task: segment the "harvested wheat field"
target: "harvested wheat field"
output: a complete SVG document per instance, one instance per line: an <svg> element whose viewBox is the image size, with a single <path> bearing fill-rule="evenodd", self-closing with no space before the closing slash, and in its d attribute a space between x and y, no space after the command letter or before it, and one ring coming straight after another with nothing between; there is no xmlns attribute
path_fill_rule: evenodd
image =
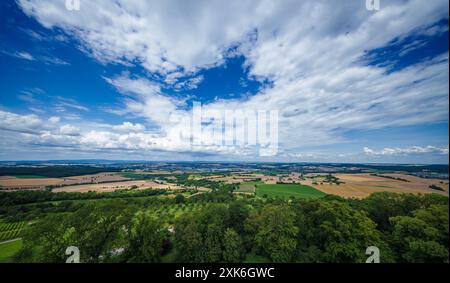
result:
<svg viewBox="0 0 450 283"><path fill-rule="evenodd" d="M37 189L44 188L51 185L58 185L63 183L63 180L58 178L28 178L24 179L18 178L11 176L3 176L0 179L0 189Z"/></svg>
<svg viewBox="0 0 450 283"><path fill-rule="evenodd" d="M2 176L0 179L0 189L14 190L25 189L44 189L48 186L63 186L83 184L93 184L110 182L123 181L129 180L129 178L125 178L119 173L113 173L107 172L105 173L101 173L89 175L84 175L67 177L57 178L20 178L12 176Z"/></svg>
<svg viewBox="0 0 450 283"><path fill-rule="evenodd" d="M53 192L87 192L91 191L102 192L109 192L113 191L133 188L138 189L164 189L173 190L182 189L186 189L185 187L176 184L166 183L162 184L151 181L136 180L138 181L132 181L116 182L96 184L88 184L68 186L63 187L59 188L53 190Z"/></svg>
<svg viewBox="0 0 450 283"><path fill-rule="evenodd" d="M85 175L69 177L61 178L62 180L63 178L63 185L73 185L77 184L96 183L101 183L110 182L121 181L130 180L130 178L123 177L121 173L108 172L104 172L106 173L101 173L89 175Z"/></svg>
<svg viewBox="0 0 450 283"><path fill-rule="evenodd" d="M367 174L335 174L335 176L345 183L339 185L335 184L321 183L321 181L308 179L301 182L303 184L312 186L328 194L332 194L348 198L364 198L375 192L383 192L383 191L399 193L409 193L418 194L435 193L448 196L449 194L449 190L448 181L444 180L430 179L426 179L404 174L384 174L381 176L390 176L396 178L404 179L402 180L393 179ZM445 191L436 190L429 187L433 185L441 187ZM314 182L318 182L320 184L311 184Z"/></svg>

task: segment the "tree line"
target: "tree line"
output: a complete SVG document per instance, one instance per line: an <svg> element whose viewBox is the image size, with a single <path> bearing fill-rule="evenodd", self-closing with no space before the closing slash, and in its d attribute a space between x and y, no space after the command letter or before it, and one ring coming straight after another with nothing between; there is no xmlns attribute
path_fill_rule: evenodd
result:
<svg viewBox="0 0 450 283"><path fill-rule="evenodd" d="M110 167L99 167L79 165L54 165L50 166L42 166L38 167L34 166L28 167L0 167L0 176L34 175L47 177L54 178L75 176L82 175L95 174L105 172L118 172L122 170L120 168Z"/></svg>
<svg viewBox="0 0 450 283"><path fill-rule="evenodd" d="M381 262L448 262L448 233L449 229L448 198L440 195L417 195L386 193L376 193L363 200L352 199L348 200L333 196L312 200L295 199L291 200L272 199L260 200L253 198L236 199L231 193L218 191L212 193L206 208L177 217L173 223L162 223L156 216L146 213L142 202L130 203L120 199L86 202L77 211L51 214L30 225L23 234L24 246L14 258L19 262L64 262L66 257L64 251L69 246L78 246L82 262L160 262L170 253L174 262L246 262L250 254L257 256L268 262L365 262L367 256L365 252L367 247L374 246L380 248ZM185 202L195 202L206 201L207 192L203 197L179 200ZM146 205L158 205L156 200Z"/></svg>

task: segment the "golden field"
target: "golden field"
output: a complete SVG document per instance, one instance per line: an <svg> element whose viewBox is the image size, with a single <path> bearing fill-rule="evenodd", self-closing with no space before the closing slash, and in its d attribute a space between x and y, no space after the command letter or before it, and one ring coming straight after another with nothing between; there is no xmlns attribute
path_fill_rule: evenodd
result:
<svg viewBox="0 0 450 283"><path fill-rule="evenodd" d="M448 180L429 179L421 178L404 174L384 174L382 175L400 178L410 181L408 182L385 178L368 174L334 174L338 179L344 183L339 185L322 182L320 179L312 179L308 178L301 181L302 184L309 185L328 194L338 195L347 198L364 198L375 192L381 192L385 191L389 192L421 194L434 193L449 196L449 189ZM430 185L436 185L444 189L446 191L440 191L429 188ZM315 182L318 184L313 184Z"/></svg>

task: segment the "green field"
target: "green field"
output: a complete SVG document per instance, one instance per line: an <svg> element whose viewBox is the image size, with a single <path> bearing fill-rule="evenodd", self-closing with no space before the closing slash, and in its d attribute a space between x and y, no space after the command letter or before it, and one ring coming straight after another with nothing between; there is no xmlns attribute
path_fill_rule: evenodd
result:
<svg viewBox="0 0 450 283"><path fill-rule="evenodd" d="M297 184L261 184L257 186L256 191L256 195L260 197L266 195L269 197L276 197L287 198L291 197L302 198L319 198L325 196L326 194L316 189L309 186Z"/></svg>
<svg viewBox="0 0 450 283"><path fill-rule="evenodd" d="M9 242L0 244L0 263L5 263L10 262L12 257L22 246L22 240L17 240L15 241Z"/></svg>
<svg viewBox="0 0 450 283"><path fill-rule="evenodd" d="M239 187L240 188L234 191L239 192L243 192L250 193L254 193L255 189L255 186L245 187L242 186L242 185Z"/></svg>
<svg viewBox="0 0 450 283"><path fill-rule="evenodd" d="M254 186L258 185L262 185L265 183L261 181L248 181L246 182L242 182L241 185L256 185Z"/></svg>

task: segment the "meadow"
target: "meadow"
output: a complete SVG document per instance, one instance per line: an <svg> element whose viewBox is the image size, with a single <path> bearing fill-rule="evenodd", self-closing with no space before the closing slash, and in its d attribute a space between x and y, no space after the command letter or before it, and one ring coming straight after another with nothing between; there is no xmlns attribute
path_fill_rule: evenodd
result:
<svg viewBox="0 0 450 283"><path fill-rule="evenodd" d="M274 197L287 198L291 197L302 198L320 198L326 195L326 194L309 186L297 184L257 184L256 187L256 195L262 197L266 196L269 197Z"/></svg>
<svg viewBox="0 0 450 283"><path fill-rule="evenodd" d="M12 261L12 258L15 253L21 249L22 245L22 240L15 240L17 241L13 241L2 243L0 243L0 263L7 263Z"/></svg>

